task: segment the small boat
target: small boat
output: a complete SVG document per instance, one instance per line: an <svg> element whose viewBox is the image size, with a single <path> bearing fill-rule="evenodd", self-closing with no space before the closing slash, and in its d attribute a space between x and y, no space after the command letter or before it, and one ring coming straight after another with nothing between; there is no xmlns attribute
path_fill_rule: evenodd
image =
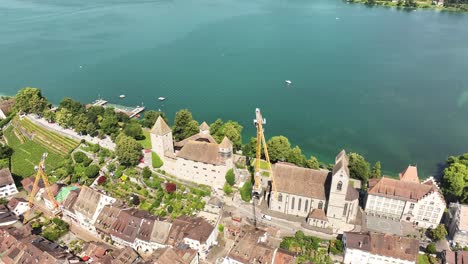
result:
<svg viewBox="0 0 468 264"><path fill-rule="evenodd" d="M292 83L292 81L290 80L285 80L285 82L287 85L291 85Z"/></svg>
<svg viewBox="0 0 468 264"><path fill-rule="evenodd" d="M122 94L118 97L122 99L126 97L124 94Z"/></svg>
<svg viewBox="0 0 468 264"><path fill-rule="evenodd" d="M167 98L163 97L158 97L159 102L160 101L163 101Z"/></svg>

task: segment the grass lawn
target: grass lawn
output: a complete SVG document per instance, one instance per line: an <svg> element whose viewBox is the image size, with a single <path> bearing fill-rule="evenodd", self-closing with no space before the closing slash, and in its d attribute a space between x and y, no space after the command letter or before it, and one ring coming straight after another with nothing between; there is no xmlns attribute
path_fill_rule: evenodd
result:
<svg viewBox="0 0 468 264"><path fill-rule="evenodd" d="M48 152L49 154L46 160L46 167L49 172L54 168L58 166L64 159L64 157L47 148L35 141L24 139L24 143L21 143L20 141L13 131L14 128L11 126L6 130L4 131L4 135L8 142L8 145L14 149L14 152L12 158L12 173L24 178L30 176L35 173L34 167L37 166L44 152Z"/></svg>
<svg viewBox="0 0 468 264"><path fill-rule="evenodd" d="M163 164L163 162L159 156L154 152L152 152L152 164L153 168L160 168Z"/></svg>
<svg viewBox="0 0 468 264"><path fill-rule="evenodd" d="M152 147L150 135L150 131L149 129L145 129L144 128L143 133L146 139L140 140L137 141L142 145L144 149L151 149Z"/></svg>
<svg viewBox="0 0 468 264"><path fill-rule="evenodd" d="M264 160L260 160L260 169L264 170L268 170L269 169L268 167L268 163ZM255 160L257 159L252 159L251 166L255 166Z"/></svg>

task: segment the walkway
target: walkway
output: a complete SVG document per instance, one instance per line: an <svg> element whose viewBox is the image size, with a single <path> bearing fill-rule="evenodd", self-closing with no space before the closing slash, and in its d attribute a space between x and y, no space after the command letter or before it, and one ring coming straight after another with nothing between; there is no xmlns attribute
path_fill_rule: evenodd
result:
<svg viewBox="0 0 468 264"><path fill-rule="evenodd" d="M115 149L115 143L108 137L101 139L97 137L92 137L88 135L81 135L77 133L71 129L67 129L62 127L56 123L50 123L44 119L31 115L27 115L26 118L38 125L39 125L49 130L51 130L60 134L78 141L85 140L94 144L98 144L102 147L106 148L112 151L116 150Z"/></svg>

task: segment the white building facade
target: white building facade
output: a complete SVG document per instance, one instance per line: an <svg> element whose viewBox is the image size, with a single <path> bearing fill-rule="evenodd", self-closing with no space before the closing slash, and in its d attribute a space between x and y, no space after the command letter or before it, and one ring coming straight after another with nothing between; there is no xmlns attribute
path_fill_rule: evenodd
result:
<svg viewBox="0 0 468 264"><path fill-rule="evenodd" d="M449 237L453 242L454 244L458 244L459 246L464 247L468 246L468 205L465 205L457 203L450 203L447 218L447 225L448 229Z"/></svg>
<svg viewBox="0 0 468 264"><path fill-rule="evenodd" d="M9 169L5 168L0 170L0 198L10 197L11 196L17 193L18 193L18 191L14 182L13 178Z"/></svg>

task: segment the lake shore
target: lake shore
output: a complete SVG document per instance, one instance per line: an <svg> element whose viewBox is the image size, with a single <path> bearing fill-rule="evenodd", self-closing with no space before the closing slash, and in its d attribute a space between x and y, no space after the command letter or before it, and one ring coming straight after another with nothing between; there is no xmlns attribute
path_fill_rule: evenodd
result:
<svg viewBox="0 0 468 264"><path fill-rule="evenodd" d="M448 6L433 4L432 1L415 1L415 6L406 6L402 0L402 2L394 1L385 1L387 0L381 1L377 0L370 4L368 0L348 0L345 2L352 3L364 4L370 7L377 6L394 7L400 9L410 10L423 9L429 9L441 11L458 12L468 12L468 4L462 4L458 7L452 6Z"/></svg>

